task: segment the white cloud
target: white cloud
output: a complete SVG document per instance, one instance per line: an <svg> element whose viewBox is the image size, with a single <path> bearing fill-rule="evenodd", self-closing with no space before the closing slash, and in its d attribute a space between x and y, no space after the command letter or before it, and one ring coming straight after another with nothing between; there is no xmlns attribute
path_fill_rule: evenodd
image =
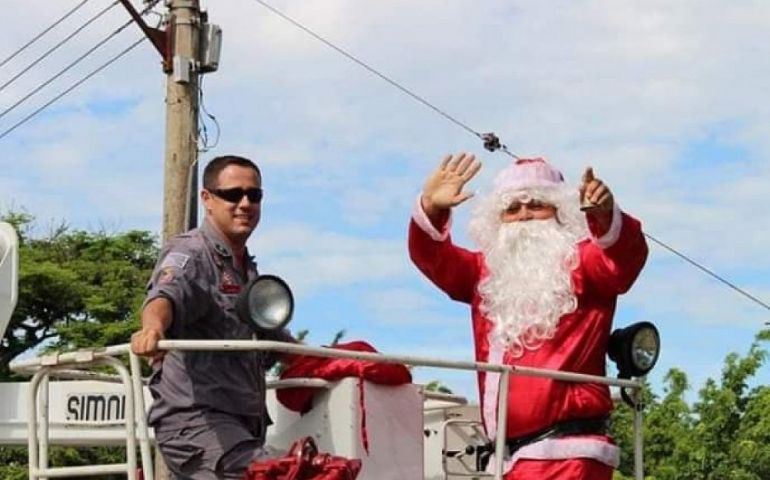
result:
<svg viewBox="0 0 770 480"><path fill-rule="evenodd" d="M284 277L300 295L307 295L321 290L330 291L342 287L401 277L410 270L406 262L403 245L396 242L375 239L369 240L320 229L309 225L294 224L274 227L258 232L252 240L250 250L257 255L262 264L272 272Z"/></svg>
<svg viewBox="0 0 770 480"><path fill-rule="evenodd" d="M459 331L467 334L468 343L470 341L470 315L469 311L459 319L456 313L447 314L448 299L442 295L428 295L417 289L400 287L402 288L381 288L367 293L361 299L364 308L375 322L388 326L394 326L398 328L420 327L441 328L445 334L455 337Z"/></svg>

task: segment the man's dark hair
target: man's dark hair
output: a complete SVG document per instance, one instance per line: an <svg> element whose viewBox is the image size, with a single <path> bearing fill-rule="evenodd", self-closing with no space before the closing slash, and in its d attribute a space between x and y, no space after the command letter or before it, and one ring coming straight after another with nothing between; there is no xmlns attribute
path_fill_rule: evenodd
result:
<svg viewBox="0 0 770 480"><path fill-rule="evenodd" d="M205 167L203 175L203 189L210 190L217 188L217 180L220 172L228 166L235 165L253 169L261 180L261 172L255 163L246 158L234 155L225 155L223 156L215 157Z"/></svg>

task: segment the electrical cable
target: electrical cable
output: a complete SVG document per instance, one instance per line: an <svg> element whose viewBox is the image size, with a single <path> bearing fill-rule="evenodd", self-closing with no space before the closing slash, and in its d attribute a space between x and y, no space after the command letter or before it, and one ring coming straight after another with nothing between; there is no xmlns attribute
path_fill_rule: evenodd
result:
<svg viewBox="0 0 770 480"><path fill-rule="evenodd" d="M509 150L507 146L499 143L499 139L492 133L483 134L478 132L446 112L431 103L426 99L400 84L356 57L342 48L337 46L312 30L262 0L253 0L295 26L337 52L386 82L390 84L410 97L426 106L453 123L482 140L488 150L493 151L500 149L505 153L514 158L519 158Z"/></svg>
<svg viewBox="0 0 770 480"><path fill-rule="evenodd" d="M27 100L68 71L103 45L124 30L133 23L133 20L129 20L114 31L109 35L52 77L45 82L34 89L28 94L0 113L0 118L4 117L5 115L13 110ZM160 0L153 0L139 13L143 16L150 12Z"/></svg>
<svg viewBox="0 0 770 480"><path fill-rule="evenodd" d="M17 74L0 86L0 92L37 65L55 51L81 32L92 23L105 14L111 9L120 3L116 0L111 4L104 8L69 35L49 49Z"/></svg>
<svg viewBox="0 0 770 480"><path fill-rule="evenodd" d="M423 98L412 92L351 54L327 40L307 27L262 0L253 0L256 2L337 52L400 90L419 102L437 112L450 121L483 140L486 148L491 151L498 149L517 159L518 157L509 151L506 145L499 143L499 139L493 133L481 134L433 105ZM770 310L770 306L753 295L682 253L650 235L645 233L646 237L655 243L678 256L689 263L765 309Z"/></svg>
<svg viewBox="0 0 770 480"><path fill-rule="evenodd" d="M204 118L199 116L199 125L198 132L201 145L199 148L199 153L204 153L216 147L219 143L221 132L221 127L216 117L208 111L205 105L204 96L204 91L203 82L204 76L200 75L199 100L199 104L205 115L212 120L216 129L216 136L214 142L210 144L209 143L208 129Z"/></svg>
<svg viewBox="0 0 770 480"><path fill-rule="evenodd" d="M147 39L143 36L106 62L66 89L46 103L0 134L0 140L44 110L49 106L63 97L92 77L128 53L144 41Z"/></svg>
<svg viewBox="0 0 770 480"><path fill-rule="evenodd" d="M83 0L51 25L30 40L25 44L3 60L0 64L0 69L7 63L50 31L73 14L83 6L90 0Z"/></svg>
<svg viewBox="0 0 770 480"><path fill-rule="evenodd" d="M209 143L208 128L206 124L205 119L198 115L198 127L196 133L196 137L192 140L196 142L197 149L195 157L188 170L187 176L191 191L196 191L197 187L194 183L195 176L198 172L199 162L199 154L207 152L217 146L219 142L221 133L221 128L219 123L215 116L209 112L205 105L204 96L204 80L205 76L201 75L199 77L198 100L200 107L204 114L212 120L216 129L216 137L213 143ZM197 226L198 211L193 218L192 211L194 207L192 199L188 197L185 208L187 218L189 223L188 228L192 226L191 222L195 221Z"/></svg>
<svg viewBox="0 0 770 480"><path fill-rule="evenodd" d="M770 305L769 305L716 273L687 256L649 234L645 233L644 235L650 240L684 260L730 288L768 310L770 310Z"/></svg>
<svg viewBox="0 0 770 480"><path fill-rule="evenodd" d="M105 38L92 47L87 51L56 74L40 85L6 109L0 112L0 118L2 118L9 113L57 79L70 70L95 51L124 30L126 28L133 23L133 20L129 20Z"/></svg>

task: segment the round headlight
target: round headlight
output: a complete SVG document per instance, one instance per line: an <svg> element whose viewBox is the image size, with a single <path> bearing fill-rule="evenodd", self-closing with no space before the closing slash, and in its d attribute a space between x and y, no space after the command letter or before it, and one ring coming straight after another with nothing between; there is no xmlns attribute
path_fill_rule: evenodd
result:
<svg viewBox="0 0 770 480"><path fill-rule="evenodd" d="M658 359L660 351L660 337L657 329L651 322L640 322L624 328L615 330L610 337L608 353L611 360L616 363L620 377L637 377L645 375L654 367Z"/></svg>
<svg viewBox="0 0 770 480"><path fill-rule="evenodd" d="M237 312L241 320L251 325L257 333L280 330L288 324L291 319L294 308L293 294L287 284L277 276L269 275L261 275L248 284L238 300L237 305Z"/></svg>

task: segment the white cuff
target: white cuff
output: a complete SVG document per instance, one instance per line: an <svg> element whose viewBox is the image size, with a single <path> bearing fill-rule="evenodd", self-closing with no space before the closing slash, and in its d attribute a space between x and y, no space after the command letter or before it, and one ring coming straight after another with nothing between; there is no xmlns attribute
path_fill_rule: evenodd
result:
<svg viewBox="0 0 770 480"><path fill-rule="evenodd" d="M616 201L613 206L612 218L610 227L604 235L598 238L592 235L591 236L593 243L603 249L607 249L616 243L620 236L622 225L622 215L617 203Z"/></svg>
<svg viewBox="0 0 770 480"><path fill-rule="evenodd" d="M412 218L419 227L435 241L445 241L448 237L452 220L450 211L448 219L441 232L434 227L434 226L423 209L421 203L421 195L419 195L413 209Z"/></svg>

